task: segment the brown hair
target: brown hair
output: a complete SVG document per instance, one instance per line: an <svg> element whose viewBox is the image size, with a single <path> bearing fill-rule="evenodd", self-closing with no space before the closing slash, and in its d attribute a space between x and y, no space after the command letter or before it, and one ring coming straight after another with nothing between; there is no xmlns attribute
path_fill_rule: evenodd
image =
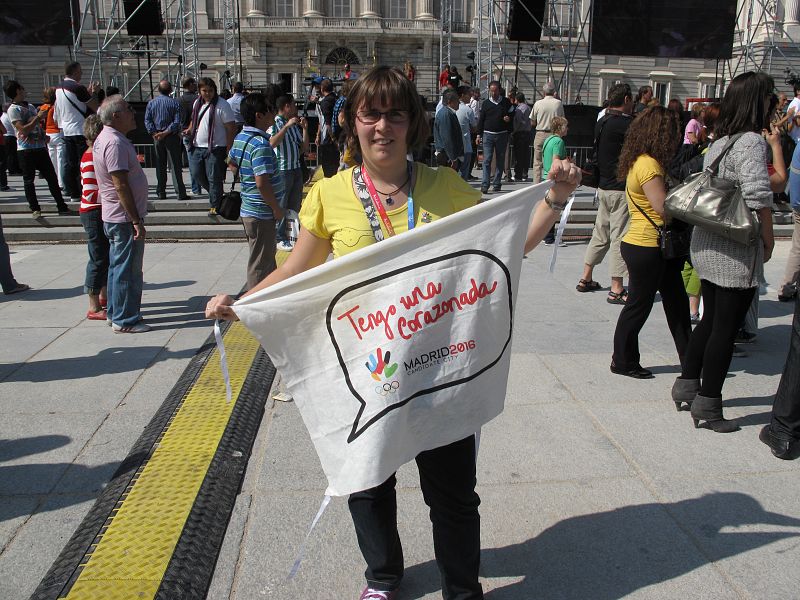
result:
<svg viewBox="0 0 800 600"><path fill-rule="evenodd" d="M43 89L43 98L45 103L49 104L53 104L55 101L55 94L56 92L55 87L47 87Z"/></svg>
<svg viewBox="0 0 800 600"><path fill-rule="evenodd" d="M713 133L715 125L720 113L720 102L712 102L705 106L704 123L707 133Z"/></svg>
<svg viewBox="0 0 800 600"><path fill-rule="evenodd" d="M349 146L356 151L361 151L356 131L356 112L375 103L382 104L400 110L409 111L409 125L406 140L409 150L423 146L430 134L427 117L419 96L413 83L397 68L386 66L377 66L356 80L347 98L344 110L345 119L344 128Z"/></svg>
<svg viewBox="0 0 800 600"><path fill-rule="evenodd" d="M692 118L698 120L705 109L705 104L701 102L697 102L692 106L691 111Z"/></svg>
<svg viewBox="0 0 800 600"><path fill-rule="evenodd" d="M659 106L653 106L641 111L630 125L627 130L621 151L617 171L617 179L621 181L625 180L629 171L639 156L646 154L652 157L666 170L673 158L682 139L679 116L675 111Z"/></svg>

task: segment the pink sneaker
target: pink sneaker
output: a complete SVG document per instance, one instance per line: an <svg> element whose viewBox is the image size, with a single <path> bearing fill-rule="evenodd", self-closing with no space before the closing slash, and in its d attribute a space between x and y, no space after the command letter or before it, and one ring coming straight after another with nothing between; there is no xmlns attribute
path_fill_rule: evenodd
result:
<svg viewBox="0 0 800 600"><path fill-rule="evenodd" d="M396 598L397 592L396 590L390 591L385 591L377 590L368 587L363 590L359 600L393 600Z"/></svg>

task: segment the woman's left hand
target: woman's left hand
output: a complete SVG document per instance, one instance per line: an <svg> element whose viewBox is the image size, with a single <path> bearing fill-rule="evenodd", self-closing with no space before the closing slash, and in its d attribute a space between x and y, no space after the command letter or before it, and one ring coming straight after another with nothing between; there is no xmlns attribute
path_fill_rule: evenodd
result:
<svg viewBox="0 0 800 600"><path fill-rule="evenodd" d="M558 204L562 204L566 202L570 196L581 182L582 174L580 168L573 164L570 159L554 159L551 166L548 176L548 180L554 180L555 184L552 189L551 194L551 200Z"/></svg>

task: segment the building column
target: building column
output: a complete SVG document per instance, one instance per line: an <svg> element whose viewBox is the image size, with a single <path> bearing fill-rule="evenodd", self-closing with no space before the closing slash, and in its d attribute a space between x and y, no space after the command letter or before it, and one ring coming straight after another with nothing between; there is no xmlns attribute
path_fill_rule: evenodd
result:
<svg viewBox="0 0 800 600"><path fill-rule="evenodd" d="M362 6L360 16L363 18L380 18L380 0L362 0L361 3Z"/></svg>
<svg viewBox="0 0 800 600"><path fill-rule="evenodd" d="M248 0L249 9L246 16L261 17L265 16L267 11L266 6L267 0Z"/></svg>
<svg viewBox="0 0 800 600"><path fill-rule="evenodd" d="M207 30L209 27L209 22L207 2L206 0L199 0L196 4L196 22L198 30Z"/></svg>
<svg viewBox="0 0 800 600"><path fill-rule="evenodd" d="M415 19L430 20L436 19L433 13L433 0L417 0L416 4L417 8Z"/></svg>
<svg viewBox="0 0 800 600"><path fill-rule="evenodd" d="M304 6L303 17L313 17L322 16L321 7L322 9L322 0L304 0Z"/></svg>
<svg viewBox="0 0 800 600"><path fill-rule="evenodd" d="M800 0L783 0L783 17L784 29L789 36L795 39L800 30L800 4Z"/></svg>

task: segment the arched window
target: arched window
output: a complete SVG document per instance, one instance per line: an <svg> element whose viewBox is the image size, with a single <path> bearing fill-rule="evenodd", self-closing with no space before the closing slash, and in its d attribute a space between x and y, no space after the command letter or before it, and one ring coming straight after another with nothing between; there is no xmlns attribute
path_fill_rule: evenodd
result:
<svg viewBox="0 0 800 600"><path fill-rule="evenodd" d="M359 64L360 62L356 54L347 48L343 47L338 47L331 51L327 56L325 60L325 64L330 64L341 65L348 64L352 65Z"/></svg>

